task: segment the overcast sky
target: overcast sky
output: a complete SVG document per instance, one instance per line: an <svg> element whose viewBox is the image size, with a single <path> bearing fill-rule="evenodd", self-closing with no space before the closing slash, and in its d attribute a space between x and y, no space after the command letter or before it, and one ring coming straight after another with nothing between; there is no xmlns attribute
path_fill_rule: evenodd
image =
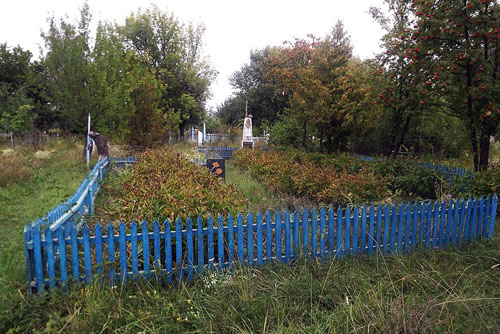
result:
<svg viewBox="0 0 500 334"><path fill-rule="evenodd" d="M364 59L371 57L378 51L382 31L367 12L371 5L382 6L382 0L246 0L175 0L161 1L153 1L160 9L173 12L181 21L190 21L204 24L206 28L204 39L204 50L214 68L219 72L216 82L210 87L213 95L208 105L214 109L231 95L232 91L228 81L229 76L249 60L250 51L263 48L268 45L281 45L286 40L292 40L296 37L305 38L308 33L322 38L329 33L337 20L343 20L354 47L354 54ZM30 50L38 57L38 50L41 43L40 30L47 30L47 17L52 14L56 17L67 16L74 22L78 20L83 0L7 0L2 3L0 14L0 43L7 42L9 46L19 45ZM140 7L145 8L152 4L151 0L88 0L93 15L94 23L98 20L123 23L125 18Z"/></svg>

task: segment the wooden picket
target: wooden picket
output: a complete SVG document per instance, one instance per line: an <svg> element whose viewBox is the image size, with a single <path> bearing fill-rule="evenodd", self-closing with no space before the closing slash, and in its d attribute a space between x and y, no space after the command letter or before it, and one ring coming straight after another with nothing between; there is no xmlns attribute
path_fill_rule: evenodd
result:
<svg viewBox="0 0 500 334"><path fill-rule="evenodd" d="M66 232L64 225L55 231L35 225L25 229L26 257L30 292L41 292L59 287L66 289L69 282L89 285L97 279L106 281L113 285L141 278L170 282L192 279L206 270L233 270L235 266L260 266L270 261L282 262L288 265L300 257L323 261L330 257L337 258L353 256L380 254L396 254L405 255L418 249L428 250L464 245L478 239L493 238L498 199L497 195L493 197L445 202L400 203L391 205L349 206L335 210L331 207L291 212L281 211L242 215L205 219L198 217L195 224L191 218L184 221L177 219L173 222L167 220L161 225L156 219L151 226L144 220L140 225L133 221L128 228L123 222L116 227L110 224L104 227L98 224L93 230L86 226L79 230L72 226ZM72 279L67 275L72 270Z"/></svg>

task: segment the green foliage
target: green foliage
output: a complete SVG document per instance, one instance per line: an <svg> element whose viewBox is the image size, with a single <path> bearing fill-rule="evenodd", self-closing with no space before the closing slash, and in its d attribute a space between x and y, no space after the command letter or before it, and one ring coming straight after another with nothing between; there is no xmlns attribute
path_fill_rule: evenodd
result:
<svg viewBox="0 0 500 334"><path fill-rule="evenodd" d="M289 116L285 114L270 128L270 134L269 138L270 144L280 146L288 146L299 147L300 143L300 125L296 119Z"/></svg>
<svg viewBox="0 0 500 334"><path fill-rule="evenodd" d="M96 206L96 218L105 221L114 221L121 220L129 224L134 220L138 221L145 219L151 222L157 219L161 221L168 217L172 223L178 216L185 221L186 217L190 216L194 219L200 216L206 217L210 214L214 215L221 214L226 215L230 213L245 212L247 207L247 202L239 191L233 186L227 185L219 178L212 174L205 168L194 164L181 154L169 149L157 149L146 151L138 156L138 161L130 169L119 171L118 175L113 175L103 185L103 192Z"/></svg>

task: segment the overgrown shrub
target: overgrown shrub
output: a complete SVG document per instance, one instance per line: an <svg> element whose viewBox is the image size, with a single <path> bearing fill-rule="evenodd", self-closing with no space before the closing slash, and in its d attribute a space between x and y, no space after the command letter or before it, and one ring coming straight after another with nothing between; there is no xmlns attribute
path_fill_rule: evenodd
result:
<svg viewBox="0 0 500 334"><path fill-rule="evenodd" d="M242 212L246 211L247 201L239 191L232 185L227 185L220 179L203 167L195 165L180 154L168 149L156 149L147 151L139 155L138 160L130 169L121 170L115 175L111 175L103 186L104 191L101 195L96 210L96 217L104 221L119 219L128 222L145 219L149 221L168 218L172 221L178 217L184 220L188 216L193 217L221 214L226 215L230 213Z"/></svg>

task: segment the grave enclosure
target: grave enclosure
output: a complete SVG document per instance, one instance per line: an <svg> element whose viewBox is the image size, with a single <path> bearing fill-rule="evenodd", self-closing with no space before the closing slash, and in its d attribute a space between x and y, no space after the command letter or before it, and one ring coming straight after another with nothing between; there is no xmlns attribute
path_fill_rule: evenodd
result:
<svg viewBox="0 0 500 334"><path fill-rule="evenodd" d="M462 246L475 240L493 238L498 198L492 197L456 200L449 202L430 201L367 206L363 204L336 208L329 207L291 212L285 210L253 214L247 213L227 217L217 216L207 218L195 217L177 221L132 222L129 229L122 223L116 228L110 224L89 229L81 219L83 214L92 212L93 200L108 169L128 166L136 161L136 157L121 157L100 161L71 198L43 217L26 226L24 233L29 293L39 293L57 288L67 289L69 285L91 284L97 280L114 285L141 278L167 283L194 278L205 271L232 270L240 266L259 266L272 261L289 264L300 257L323 261L353 256L370 255L408 254L416 250L430 251L441 248Z"/></svg>

